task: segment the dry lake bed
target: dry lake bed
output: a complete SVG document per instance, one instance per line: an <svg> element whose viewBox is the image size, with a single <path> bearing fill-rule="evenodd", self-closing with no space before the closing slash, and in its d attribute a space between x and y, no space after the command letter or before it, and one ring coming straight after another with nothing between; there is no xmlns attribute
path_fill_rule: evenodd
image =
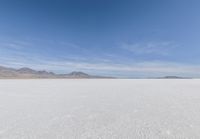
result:
<svg viewBox="0 0 200 139"><path fill-rule="evenodd" d="M42 80L0 80L0 138L3 139L200 139L200 80L194 79L146 79L104 79L54 80Z"/></svg>

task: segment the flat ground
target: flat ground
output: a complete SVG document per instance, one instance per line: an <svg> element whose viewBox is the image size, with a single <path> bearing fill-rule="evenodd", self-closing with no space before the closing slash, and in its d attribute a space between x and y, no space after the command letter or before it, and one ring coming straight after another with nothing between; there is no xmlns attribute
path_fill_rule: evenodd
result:
<svg viewBox="0 0 200 139"><path fill-rule="evenodd" d="M190 79L182 80L167 80L157 79L153 80L149 79L145 80L141 79L136 80L114 79L101 79L59 80L0 80L0 138L3 139L77 139L200 139L200 80Z"/></svg>

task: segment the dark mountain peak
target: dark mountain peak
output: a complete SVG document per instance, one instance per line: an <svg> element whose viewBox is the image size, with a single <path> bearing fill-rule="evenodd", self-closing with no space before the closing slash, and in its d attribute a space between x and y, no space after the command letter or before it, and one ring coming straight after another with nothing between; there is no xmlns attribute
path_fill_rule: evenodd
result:
<svg viewBox="0 0 200 139"><path fill-rule="evenodd" d="M74 71L66 75L69 77L76 78L88 78L92 77L92 76L83 72L78 71Z"/></svg>
<svg viewBox="0 0 200 139"><path fill-rule="evenodd" d="M166 76L162 78L167 79L180 79L184 77L174 76Z"/></svg>
<svg viewBox="0 0 200 139"><path fill-rule="evenodd" d="M27 67L23 67L23 68L18 69L18 71L35 71L32 69Z"/></svg>
<svg viewBox="0 0 200 139"><path fill-rule="evenodd" d="M18 69L17 72L22 73L34 73L38 72L34 70L26 67L25 67Z"/></svg>
<svg viewBox="0 0 200 139"><path fill-rule="evenodd" d="M44 70L40 71L37 71L38 74L49 74L54 75L54 73L52 72L48 72Z"/></svg>
<svg viewBox="0 0 200 139"><path fill-rule="evenodd" d="M192 79L192 77L176 76L177 75L166 75L168 76L158 77L150 77L147 79Z"/></svg>
<svg viewBox="0 0 200 139"><path fill-rule="evenodd" d="M53 72L48 72L44 70L38 71L32 69L30 68L24 67L17 70L17 72L24 74L34 74L45 75L49 75L47 74L51 75L55 75L54 74Z"/></svg>
<svg viewBox="0 0 200 139"><path fill-rule="evenodd" d="M83 75L87 76L89 75L83 72L78 71L74 71L68 74L69 75Z"/></svg>

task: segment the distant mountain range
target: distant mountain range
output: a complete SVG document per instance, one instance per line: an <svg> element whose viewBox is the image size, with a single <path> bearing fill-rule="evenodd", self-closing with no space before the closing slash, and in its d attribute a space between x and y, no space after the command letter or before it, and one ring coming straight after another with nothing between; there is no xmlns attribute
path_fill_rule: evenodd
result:
<svg viewBox="0 0 200 139"><path fill-rule="evenodd" d="M68 79L82 79L87 78L85 79L100 78L115 78L113 77L100 76L94 75L90 75L86 73L78 71L74 71L70 73L66 74L58 74L51 72L50 72L43 70L39 71L29 68L26 67L18 69L5 67L1 66L0 67L0 79L35 79L39 78L44 79L57 79L58 78L63 79L61 78ZM150 79L191 79L188 77L170 76L163 76L165 77L161 77L147 78ZM136 79L137 78L133 78L131 79ZM128 78L130 79L132 78Z"/></svg>
<svg viewBox="0 0 200 139"><path fill-rule="evenodd" d="M40 71L34 70L30 68L26 68L26 67L18 69L3 67L4 66L0 66L0 78L3 79L24 79L45 78L60 78L73 79L90 78L111 78L113 77L98 76L94 75L90 75L83 72L79 72L75 71L68 74L57 74L52 72L48 72L44 70Z"/></svg>
<svg viewBox="0 0 200 139"><path fill-rule="evenodd" d="M157 79L190 79L192 78L186 77L174 76L163 76L165 77L160 77Z"/></svg>

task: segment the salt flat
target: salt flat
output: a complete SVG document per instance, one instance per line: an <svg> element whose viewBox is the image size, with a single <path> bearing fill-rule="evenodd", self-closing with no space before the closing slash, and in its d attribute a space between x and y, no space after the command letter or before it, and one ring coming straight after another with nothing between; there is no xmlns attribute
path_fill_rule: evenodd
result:
<svg viewBox="0 0 200 139"><path fill-rule="evenodd" d="M161 79L140 79L136 80L120 79L105 79L55 80L0 80L0 138L3 139L200 139L200 80L194 79L169 80Z"/></svg>

